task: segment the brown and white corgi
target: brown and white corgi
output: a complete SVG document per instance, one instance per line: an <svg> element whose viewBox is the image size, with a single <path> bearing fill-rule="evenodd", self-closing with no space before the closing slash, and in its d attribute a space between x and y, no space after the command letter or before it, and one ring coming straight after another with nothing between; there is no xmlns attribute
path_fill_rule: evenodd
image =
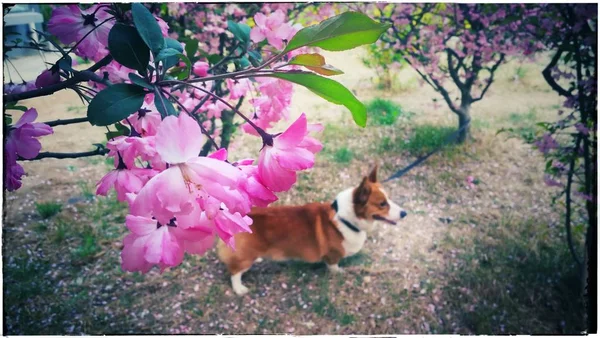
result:
<svg viewBox="0 0 600 338"><path fill-rule="evenodd" d="M263 208L254 208L249 215L253 220L251 227L252 233L240 233L235 235L235 251L226 246L221 240L218 244L218 255L221 261L225 263L231 275L231 281L234 292L240 296L249 291L241 282L242 274L248 270L255 261L260 261L264 258L274 260L298 259L308 262L324 261L332 272L341 272L338 262L343 258L355 254L361 250L367 237L367 231L371 231L375 220L394 224L408 214L399 206L390 200L377 179L377 166L362 181L358 187L345 190L338 194L333 203L312 203L301 206L278 206Z"/></svg>

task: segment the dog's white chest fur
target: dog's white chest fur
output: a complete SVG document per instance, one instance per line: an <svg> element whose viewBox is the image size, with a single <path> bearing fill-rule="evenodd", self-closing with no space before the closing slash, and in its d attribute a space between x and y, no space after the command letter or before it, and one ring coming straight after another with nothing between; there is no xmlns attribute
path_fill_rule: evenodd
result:
<svg viewBox="0 0 600 338"><path fill-rule="evenodd" d="M338 224L338 228L342 234L344 238L342 245L345 251L344 257L348 257L357 253L362 249L366 240L367 236L366 232L362 230L358 232L354 231L344 224L336 217L336 221Z"/></svg>
<svg viewBox="0 0 600 338"><path fill-rule="evenodd" d="M366 231L370 226L369 222L364 221L357 218L354 212L352 200L352 189L348 189L338 194L336 198L338 209L337 213L334 219L338 223L338 228L344 238L342 244L345 251L345 257L358 253L363 247L367 237ZM340 217L349 222L360 230L359 232L352 230L339 219Z"/></svg>

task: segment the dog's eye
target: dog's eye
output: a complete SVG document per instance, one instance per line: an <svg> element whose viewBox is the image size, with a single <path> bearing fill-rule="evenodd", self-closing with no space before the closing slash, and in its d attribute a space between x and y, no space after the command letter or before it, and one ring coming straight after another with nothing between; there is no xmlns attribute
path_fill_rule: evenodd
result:
<svg viewBox="0 0 600 338"><path fill-rule="evenodd" d="M387 206L388 205L387 201L384 201L380 203L380 207L382 207L382 208Z"/></svg>

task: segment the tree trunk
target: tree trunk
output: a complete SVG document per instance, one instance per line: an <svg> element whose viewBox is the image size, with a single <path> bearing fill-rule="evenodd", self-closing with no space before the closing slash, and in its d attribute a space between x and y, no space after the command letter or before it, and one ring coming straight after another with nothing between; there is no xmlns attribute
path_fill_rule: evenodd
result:
<svg viewBox="0 0 600 338"><path fill-rule="evenodd" d="M463 100L460 107L459 111L457 114L459 119L458 130L461 130L458 135L456 142L460 144L464 143L470 135L470 126L469 124L471 119L470 114L471 102L468 100Z"/></svg>
<svg viewBox="0 0 600 338"><path fill-rule="evenodd" d="M221 140L221 148L228 149L234 129L233 119L235 112L228 110L223 110L221 116L222 125Z"/></svg>

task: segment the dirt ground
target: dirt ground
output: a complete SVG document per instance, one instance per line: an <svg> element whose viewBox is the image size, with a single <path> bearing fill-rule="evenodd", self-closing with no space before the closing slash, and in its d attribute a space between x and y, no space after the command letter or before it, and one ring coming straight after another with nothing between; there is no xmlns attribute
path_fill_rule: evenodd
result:
<svg viewBox="0 0 600 338"><path fill-rule="evenodd" d="M48 159L23 163L27 176L20 191L4 194L3 263L5 274L5 334L132 333L258 334L269 333L313 334L476 333L559 333L580 328L567 319L569 311L555 291L561 279L545 271L535 272L536 279L555 281L529 293L523 283L505 287L513 271L513 254L518 265L549 254L562 257L561 215L550 203L552 191L542 183L544 161L538 153L520 140L495 135L499 128L553 119L560 100L542 80L540 63L524 63L527 75L515 81L516 68L522 64L515 60L501 69L487 96L473 107L473 141L450 152L437 155L401 179L385 184L391 198L408 211L410 216L395 226L379 224L368 240L363 253L342 262L348 272L341 276L329 275L321 264L263 262L253 267L243 278L251 292L242 298L233 295L226 272L212 251L203 258L188 257L182 266L159 275L155 270L146 275L124 273L119 266L125 207L109 198L94 198L95 183L110 169L102 158L63 160ZM298 185L288 193L280 194L280 205L332 200L338 191L357 184L373 163L381 165L381 178L411 162L416 156L402 151L376 151L383 137L410 138L411 132L418 125L455 126L455 117L443 103L435 109L431 99L440 97L428 87L420 85L412 69L402 69L397 75L397 88L388 92L376 89L373 73L360 62L364 51L342 53L324 53L328 62L346 73L336 78L364 101L378 97L391 100L415 115L410 121L390 127L357 128L345 108L327 102L298 86L293 99L291 119L305 111L310 122L327 125L320 138L326 146L313 169L300 175ZM54 135L42 138L43 151L87 151L103 140L105 130L85 124L56 127ZM38 109L40 121L84 116L85 109L74 93L68 91L22 103ZM238 134L231 147L231 159L257 155L260 145L255 137ZM58 201L64 207L58 215L46 220L41 218L34 203ZM556 316L535 315L525 320L522 313L538 309L541 305ZM335 152L344 147L353 154L349 161L339 161ZM464 182L471 175L481 183L471 188ZM510 240L520 253L504 252ZM488 256L498 258L490 269ZM34 326L26 325L30 320L39 320Z"/></svg>

